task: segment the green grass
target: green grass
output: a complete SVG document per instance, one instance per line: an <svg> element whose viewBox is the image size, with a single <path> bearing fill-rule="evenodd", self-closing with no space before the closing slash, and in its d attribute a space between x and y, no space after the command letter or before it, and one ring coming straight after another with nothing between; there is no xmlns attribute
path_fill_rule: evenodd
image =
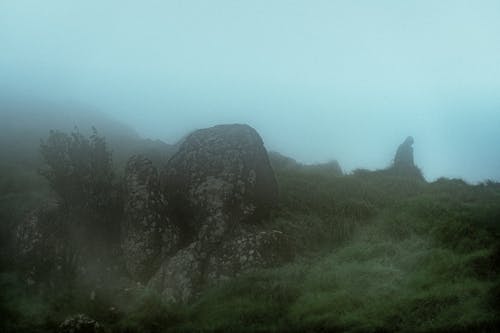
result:
<svg viewBox="0 0 500 333"><path fill-rule="evenodd" d="M384 221L378 221L371 225L360 229L349 243L323 257L295 263L279 268L247 275L206 293L193 307L190 319L191 327L208 331L310 331L323 330L345 332L409 331L420 332L450 330L461 331L488 329L496 320L496 310L488 304L488 299L495 282L475 269L475 262L492 256L491 250L485 249L466 254L459 254L448 248L436 246L432 240L415 234L396 239L381 232Z"/></svg>
<svg viewBox="0 0 500 333"><path fill-rule="evenodd" d="M0 281L2 299L0 310L10 318L6 331L52 331L56 322L68 315L83 311L97 319L111 332L408 332L491 332L499 322L500 277L500 184L492 182L472 186L459 180L442 179L431 183L381 172L358 171L350 175L340 175L327 168L305 168L295 166L276 170L280 191L279 205L267 222L270 228L282 230L289 238L295 253L295 260L280 267L251 272L210 288L192 303L181 305L166 304L159 295L142 288L132 288L132 292L123 292L128 283L116 283L98 290L96 301L89 300L90 285L67 291L33 293L11 274L2 274ZM113 313L108 312L111 307L117 308Z"/></svg>

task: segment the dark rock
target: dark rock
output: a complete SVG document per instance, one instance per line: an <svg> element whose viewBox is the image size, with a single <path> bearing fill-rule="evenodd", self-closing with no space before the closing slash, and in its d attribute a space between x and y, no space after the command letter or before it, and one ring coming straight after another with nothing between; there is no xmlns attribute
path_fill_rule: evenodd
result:
<svg viewBox="0 0 500 333"><path fill-rule="evenodd" d="M125 256L126 267L132 277L138 280L147 280L158 268L163 258L177 250L179 239L179 232L177 227L169 221L166 200L159 190L157 170L153 166L150 160L142 156L138 155L131 157L127 164L125 177L126 187L125 219L122 225L122 249Z"/></svg>
<svg viewBox="0 0 500 333"><path fill-rule="evenodd" d="M206 275L207 283L211 284L219 281L228 279L248 271L276 266L290 259L292 251L289 241L281 231L273 230L239 230L238 233L220 247L210 257L206 269Z"/></svg>
<svg viewBox="0 0 500 333"><path fill-rule="evenodd" d="M99 333L104 332L103 327L96 321L88 316L84 314L79 314L69 317L62 322L59 326L58 333Z"/></svg>
<svg viewBox="0 0 500 333"><path fill-rule="evenodd" d="M389 168L384 170L385 175L386 174L416 179L420 180L424 180L421 170L414 164L413 149L412 144L413 146L414 141L413 137L409 136L398 148L394 158L393 165Z"/></svg>
<svg viewBox="0 0 500 333"><path fill-rule="evenodd" d="M248 230L240 229L230 235L216 247L207 246L207 243L202 240L196 241L180 251L164 262L160 269L150 281L149 287L159 291L168 302L187 302L202 291L206 286L214 284L253 270L272 267L283 263L291 258L291 249L289 241L282 232L274 230Z"/></svg>
<svg viewBox="0 0 500 333"><path fill-rule="evenodd" d="M148 285L161 292L165 299L174 302L186 302L201 291L206 285L251 269L266 267L282 262L283 258L282 252L286 242L282 234L276 231L258 231L256 225L261 219L267 215L277 199L277 183L261 138L254 129L246 125L222 125L196 131L187 137L169 162L162 175L162 187L169 199L169 203L176 207L174 218L182 231L184 248L171 257L166 259Z"/></svg>
<svg viewBox="0 0 500 333"><path fill-rule="evenodd" d="M178 151L170 160L162 175L162 185L172 202L177 208L176 215L184 230L184 234L188 239L199 232L207 218L219 215L230 224L251 223L259 220L266 215L277 200L277 183L261 138L255 130L247 125L221 125L206 129L198 130L189 135L180 146Z"/></svg>
<svg viewBox="0 0 500 333"><path fill-rule="evenodd" d="M159 291L165 300L172 303L179 302L186 302L190 299L199 291L202 286L203 275L202 277L203 264L207 257L202 248L200 242L195 242L175 254L175 255L164 262L158 271L153 277L149 283L149 287Z"/></svg>
<svg viewBox="0 0 500 333"><path fill-rule="evenodd" d="M410 136L406 138L406 140L398 147L394 160L394 167L398 168L399 167L414 167L413 148L412 146L414 142L414 140L412 136Z"/></svg>

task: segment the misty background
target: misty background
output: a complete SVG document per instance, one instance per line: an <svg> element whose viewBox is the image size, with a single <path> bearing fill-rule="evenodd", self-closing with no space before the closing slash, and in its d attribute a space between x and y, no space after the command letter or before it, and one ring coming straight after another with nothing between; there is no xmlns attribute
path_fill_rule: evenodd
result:
<svg viewBox="0 0 500 333"><path fill-rule="evenodd" d="M409 134L415 137L415 161L429 181L441 176L464 178L471 182L500 178L500 2L496 1L212 1L47 1L1 0L0 8L0 114L13 116L12 105L56 105L71 118L72 109L103 113L135 129L140 136L173 143L192 130L222 123L248 123L259 131L267 147L306 163L321 162L336 159L346 172L356 168L383 168L389 165L397 147ZM42 118L48 107L37 110ZM33 119L33 127L41 120Z"/></svg>

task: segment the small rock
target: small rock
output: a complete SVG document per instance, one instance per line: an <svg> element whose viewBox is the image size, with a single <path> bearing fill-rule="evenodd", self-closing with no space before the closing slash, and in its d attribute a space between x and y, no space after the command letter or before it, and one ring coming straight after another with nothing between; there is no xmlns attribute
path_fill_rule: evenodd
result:
<svg viewBox="0 0 500 333"><path fill-rule="evenodd" d="M101 325L96 321L88 316L84 314L79 314L69 317L62 322L59 326L58 332L61 333L102 333L103 329Z"/></svg>

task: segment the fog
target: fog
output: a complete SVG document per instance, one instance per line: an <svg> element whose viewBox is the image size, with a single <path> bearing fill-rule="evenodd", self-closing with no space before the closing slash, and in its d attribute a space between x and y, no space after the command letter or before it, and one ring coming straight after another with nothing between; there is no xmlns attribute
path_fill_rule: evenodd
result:
<svg viewBox="0 0 500 333"><path fill-rule="evenodd" d="M389 165L397 147L409 134L415 138L415 160L429 181L441 176L463 178L471 182L500 178L500 1L233 1L45 1L1 0L0 5L0 93L2 98L34 99L88 106L131 126L143 137L174 142L191 130L221 123L248 123L259 131L267 147L306 163L322 162L337 159L346 172L356 168L383 168Z"/></svg>

